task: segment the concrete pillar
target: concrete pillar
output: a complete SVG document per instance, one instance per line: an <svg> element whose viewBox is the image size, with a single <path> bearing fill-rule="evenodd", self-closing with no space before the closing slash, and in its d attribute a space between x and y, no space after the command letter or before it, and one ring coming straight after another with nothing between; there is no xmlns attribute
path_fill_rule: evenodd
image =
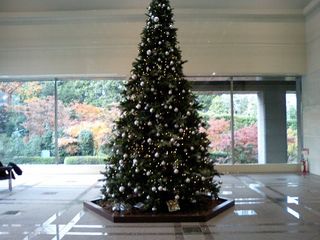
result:
<svg viewBox="0 0 320 240"><path fill-rule="evenodd" d="M259 157L258 162L262 164L267 163L287 163L287 148L286 105L286 91L282 89L271 88L267 88L258 94L258 151Z"/></svg>

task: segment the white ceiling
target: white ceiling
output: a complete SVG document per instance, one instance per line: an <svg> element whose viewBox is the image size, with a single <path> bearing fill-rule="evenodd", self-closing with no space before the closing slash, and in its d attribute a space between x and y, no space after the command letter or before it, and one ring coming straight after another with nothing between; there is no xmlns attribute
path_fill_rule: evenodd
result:
<svg viewBox="0 0 320 240"><path fill-rule="evenodd" d="M144 24L146 8L151 0L0 0L0 73L29 74L88 74L107 73L128 74L132 61L137 54L137 44L140 40L139 35ZM198 74L208 75L214 72L221 74L249 74L304 73L305 41L304 15L303 10L310 2L320 0L171 0L171 4L174 9L178 31L178 36L184 59L189 61L185 66L187 75Z"/></svg>
<svg viewBox="0 0 320 240"><path fill-rule="evenodd" d="M148 0L0 0L0 12L28 12L51 11L66 11L89 10L116 9L145 9L150 1ZM254 9L287 9L302 10L311 0L171 0L171 4L174 8L181 9Z"/></svg>

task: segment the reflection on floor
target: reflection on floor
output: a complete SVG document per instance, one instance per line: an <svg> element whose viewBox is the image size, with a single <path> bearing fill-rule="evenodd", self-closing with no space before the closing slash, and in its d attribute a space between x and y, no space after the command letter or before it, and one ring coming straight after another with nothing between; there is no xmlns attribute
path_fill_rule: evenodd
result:
<svg viewBox="0 0 320 240"><path fill-rule="evenodd" d="M227 240L231 239L238 240L289 239L320 240L320 177L312 175L304 177L294 174L261 174L239 175L222 175L223 185L220 196L235 199L237 205L206 223L173 223L115 224L83 209L82 204L84 200L93 199L99 196L100 182L97 181L102 177L98 172L104 168L100 166L79 166L75 167L57 166L23 166L25 171L23 175L14 182L13 193L8 192L6 181L0 181L0 240L27 240L31 239L52 240L68 239L83 240L100 240L104 239L121 240L136 239L191 240L195 239L214 240L220 239Z"/></svg>

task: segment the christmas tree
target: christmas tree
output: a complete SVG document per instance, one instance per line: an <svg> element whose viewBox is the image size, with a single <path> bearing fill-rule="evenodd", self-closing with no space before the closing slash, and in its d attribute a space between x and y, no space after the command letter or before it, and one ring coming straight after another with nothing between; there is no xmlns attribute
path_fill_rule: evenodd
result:
<svg viewBox="0 0 320 240"><path fill-rule="evenodd" d="M177 30L174 26L172 9L168 0L153 0L148 8L146 23L142 33L138 56L133 63L131 74L123 92L124 99L120 104L122 114L115 124L113 135L110 145L112 152L107 162L104 174L105 180L102 190L104 200L112 205L114 211L125 210L131 206L140 208L146 211L165 211L186 210L187 208L200 206L201 198L217 198L220 186L214 178L218 174L209 156L208 149L209 142L205 133L201 130L204 125L198 113L200 106L192 92L189 84L183 74L183 62L176 35Z"/></svg>

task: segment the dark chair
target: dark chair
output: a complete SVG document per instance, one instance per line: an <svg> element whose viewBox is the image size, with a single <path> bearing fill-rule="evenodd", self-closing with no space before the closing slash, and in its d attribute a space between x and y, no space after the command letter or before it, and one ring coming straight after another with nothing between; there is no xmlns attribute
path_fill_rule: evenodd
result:
<svg viewBox="0 0 320 240"><path fill-rule="evenodd" d="M14 177L13 172L13 168L10 166L4 167L6 166L0 166L0 180L8 180L8 183L9 191L12 191L12 180Z"/></svg>
<svg viewBox="0 0 320 240"><path fill-rule="evenodd" d="M7 166L4 166L0 161L0 180L8 180L9 187L9 191L12 191L12 179L15 179L14 171L17 175L22 175L22 171L19 166L18 166L14 163L10 162Z"/></svg>

